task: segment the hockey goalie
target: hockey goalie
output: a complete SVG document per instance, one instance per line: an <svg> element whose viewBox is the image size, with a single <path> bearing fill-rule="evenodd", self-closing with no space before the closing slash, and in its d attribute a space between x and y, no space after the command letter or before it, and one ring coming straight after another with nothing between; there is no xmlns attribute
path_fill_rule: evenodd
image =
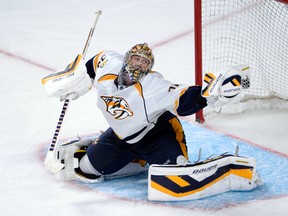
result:
<svg viewBox="0 0 288 216"><path fill-rule="evenodd" d="M58 97L63 100L68 98L74 100L87 93L93 86L97 93L97 105L102 112L110 127L95 139L80 139L57 146L53 151L48 151L45 161L46 168L54 173L58 179L67 180L77 180L89 183L101 182L105 179L134 175L147 170L149 165L149 200L186 200L213 195L231 190L251 190L262 182L256 172L256 160L237 156L226 155L210 160L195 164L189 162L188 154L184 131L178 117L191 115L207 106L220 107L228 103L240 94L242 90L249 87L249 67L241 66L233 67L218 73L207 73L204 78L203 86L192 86L180 84L176 84L164 79L160 73L152 70L154 63L154 56L148 44L142 43L134 46L124 55L109 50L105 50L97 54L85 63L80 55L64 69L56 72L42 79L43 84L48 96Z"/></svg>

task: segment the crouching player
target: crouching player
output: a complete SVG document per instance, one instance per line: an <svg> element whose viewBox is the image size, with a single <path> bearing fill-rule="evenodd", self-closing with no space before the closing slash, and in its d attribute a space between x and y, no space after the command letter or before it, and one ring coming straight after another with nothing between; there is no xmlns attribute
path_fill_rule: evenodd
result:
<svg viewBox="0 0 288 216"><path fill-rule="evenodd" d="M97 94L97 105L102 112L110 127L95 140L84 139L61 145L55 152L48 151L45 161L45 166L63 180L76 179L84 182L93 183L102 181L106 178L113 178L136 174L145 170L144 164L151 165L155 164L172 166L176 176L178 170L190 167L184 131L177 116L184 116L191 115L207 106L220 107L228 103L240 93L244 87L243 80L249 81L245 67L233 68L221 73L209 73L205 75L203 87L176 84L164 79L161 74L152 70L154 63L154 57L150 48L147 44L135 44L124 56L113 51L105 50L99 53L85 63L80 55L64 69L43 78L42 82L48 95L60 98L62 100L69 98L74 100L88 92L91 87L95 87ZM255 164L250 163L252 175L248 175L250 182L255 182ZM155 165L150 168L150 183L156 184L152 177L155 169L160 168ZM234 162L225 158L225 166L229 168ZM197 164L192 166L212 166L210 160L202 164ZM244 183L239 180L239 187L247 189L249 187L242 187ZM211 185L209 181L203 181L207 188ZM167 170L167 175L173 176L172 172ZM233 175L231 171L227 171L227 175ZM198 173L204 180L203 173Z"/></svg>

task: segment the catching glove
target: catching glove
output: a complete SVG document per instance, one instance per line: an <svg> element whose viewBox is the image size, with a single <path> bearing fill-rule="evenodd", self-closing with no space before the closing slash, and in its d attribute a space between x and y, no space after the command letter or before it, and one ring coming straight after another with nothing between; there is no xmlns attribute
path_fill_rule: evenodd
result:
<svg viewBox="0 0 288 216"><path fill-rule="evenodd" d="M245 65L239 65L229 69L225 72L211 73L206 73L204 77L202 88L202 96L206 98L208 106L215 108L219 108L233 100L237 96L238 96L243 89L249 89L250 85L249 67Z"/></svg>

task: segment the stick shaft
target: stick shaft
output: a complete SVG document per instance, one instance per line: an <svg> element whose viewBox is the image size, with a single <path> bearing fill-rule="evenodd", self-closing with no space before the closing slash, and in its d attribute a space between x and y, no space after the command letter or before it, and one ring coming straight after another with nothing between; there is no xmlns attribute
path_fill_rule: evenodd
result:
<svg viewBox="0 0 288 216"><path fill-rule="evenodd" d="M95 28L98 21L99 17L102 13L102 12L103 11L99 10L95 13L96 15L95 20L93 25L89 32L84 48L82 54L83 57L81 58L85 59L88 48L90 44L90 42L94 33Z"/></svg>
<svg viewBox="0 0 288 216"><path fill-rule="evenodd" d="M57 144L58 138L63 124L64 118L67 112L68 108L70 104L70 99L65 99L61 112L53 137L51 142L50 147L48 152L51 151L53 152ZM82 55L83 60L84 60L92 37L97 23L100 15L103 13L100 10L95 13L96 15L94 23L89 32L85 45L83 50Z"/></svg>

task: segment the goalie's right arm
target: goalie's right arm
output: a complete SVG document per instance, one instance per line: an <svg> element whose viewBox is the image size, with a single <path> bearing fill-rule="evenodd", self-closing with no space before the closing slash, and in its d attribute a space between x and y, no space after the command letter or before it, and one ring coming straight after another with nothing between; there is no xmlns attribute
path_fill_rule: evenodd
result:
<svg viewBox="0 0 288 216"><path fill-rule="evenodd" d="M93 84L93 80L89 76L87 73L87 70L82 58L82 54L79 54L74 61L70 64L63 70L57 71L42 79L42 83L46 91L47 96L60 98L60 100L64 100L68 97L72 97L73 101L79 97L87 93L91 88Z"/></svg>

